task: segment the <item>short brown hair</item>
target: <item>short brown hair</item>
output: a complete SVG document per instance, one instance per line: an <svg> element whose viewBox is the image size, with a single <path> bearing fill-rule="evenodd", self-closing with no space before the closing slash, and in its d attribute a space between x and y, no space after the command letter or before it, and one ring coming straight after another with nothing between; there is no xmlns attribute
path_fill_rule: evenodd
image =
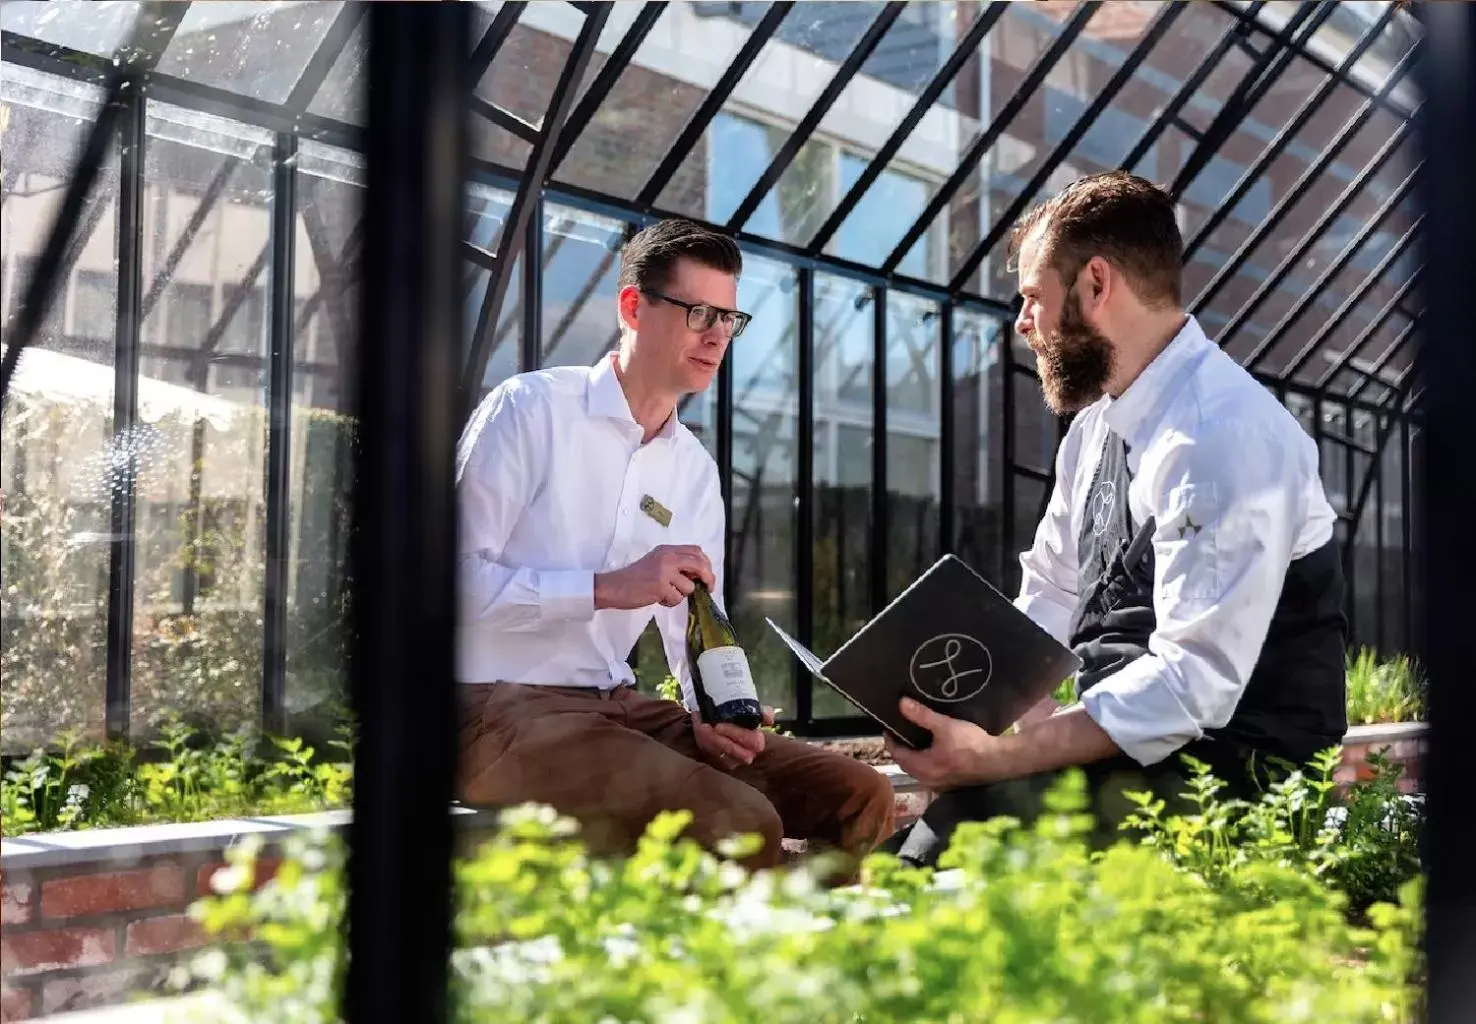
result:
<svg viewBox="0 0 1476 1024"><path fill-rule="evenodd" d="M715 229L682 218L671 218L654 223L635 234L623 247L617 287L635 286L642 289L660 290L668 285L672 268L679 258L688 258L711 268L738 277L742 271L742 256L736 242L729 236Z"/></svg>
<svg viewBox="0 0 1476 1024"><path fill-rule="evenodd" d="M1021 249L1038 226L1048 261L1069 287L1091 257L1100 256L1120 270L1139 299L1151 307L1182 304L1183 241L1175 215L1175 203L1166 192L1141 177L1121 171L1112 171L1080 178L1055 195L1027 212L1013 229L1008 248L1008 265L1015 270Z"/></svg>

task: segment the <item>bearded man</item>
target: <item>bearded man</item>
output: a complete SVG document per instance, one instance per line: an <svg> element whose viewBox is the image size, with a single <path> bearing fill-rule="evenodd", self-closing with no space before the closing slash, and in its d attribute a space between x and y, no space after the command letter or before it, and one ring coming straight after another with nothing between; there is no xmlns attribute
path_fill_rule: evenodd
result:
<svg viewBox="0 0 1476 1024"><path fill-rule="evenodd" d="M1082 178L1024 216L1009 242L1023 303L1015 326L1034 351L1046 402L1058 414L1076 414L1057 454L1054 490L1030 549L1023 553L1018 608L1080 655L1076 704L1026 716L1015 730L999 736L903 699L903 714L932 733L930 748L918 752L887 742L900 766L940 795L914 827L884 847L914 864L934 866L958 822L1009 814L1027 821L1040 811L1041 797L1063 770L1078 769L1085 775L1102 840L1132 806L1123 791L1152 790L1171 802L1185 791L1186 754L1209 765L1235 795L1248 796L1278 773L1340 742L1346 730L1344 584L1335 533L1336 516L1323 493L1315 443L1273 395L1207 337L1182 305L1182 242L1171 197L1140 177L1113 172Z"/></svg>

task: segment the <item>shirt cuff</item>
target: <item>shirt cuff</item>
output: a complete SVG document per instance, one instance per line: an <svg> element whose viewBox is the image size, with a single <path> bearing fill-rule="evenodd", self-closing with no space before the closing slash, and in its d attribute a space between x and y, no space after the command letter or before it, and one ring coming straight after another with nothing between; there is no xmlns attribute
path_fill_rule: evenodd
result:
<svg viewBox="0 0 1476 1024"><path fill-rule="evenodd" d="M594 572L587 570L543 570L538 573L538 605L542 621L547 622L566 619L590 619L594 611Z"/></svg>
<svg viewBox="0 0 1476 1024"><path fill-rule="evenodd" d="M1145 655L1092 687L1080 697L1084 711L1126 754L1145 767L1163 761L1185 745L1204 736L1203 729L1185 708L1166 675L1171 669L1156 655Z"/></svg>

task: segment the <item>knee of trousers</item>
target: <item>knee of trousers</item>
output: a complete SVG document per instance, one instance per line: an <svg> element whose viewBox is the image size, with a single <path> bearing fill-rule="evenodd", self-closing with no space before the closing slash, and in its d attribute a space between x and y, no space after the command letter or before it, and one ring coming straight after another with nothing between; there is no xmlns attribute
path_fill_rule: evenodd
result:
<svg viewBox="0 0 1476 1024"><path fill-rule="evenodd" d="M769 866L780 862L782 851L783 825L778 811L768 799L757 790L715 769L703 767L697 770L677 795L676 806L691 812L693 817L685 833L706 847L734 835L750 834L762 838L763 848L744 862Z"/></svg>

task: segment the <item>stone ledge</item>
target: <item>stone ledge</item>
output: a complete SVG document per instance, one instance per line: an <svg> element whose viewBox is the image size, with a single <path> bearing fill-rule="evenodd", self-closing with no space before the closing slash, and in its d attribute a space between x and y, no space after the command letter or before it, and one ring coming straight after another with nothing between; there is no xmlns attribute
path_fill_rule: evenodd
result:
<svg viewBox="0 0 1476 1024"><path fill-rule="evenodd" d="M1356 725L1349 728L1343 740L1344 745L1393 742L1424 737L1428 732L1428 723L1420 721L1400 723L1378 723L1363 725Z"/></svg>

